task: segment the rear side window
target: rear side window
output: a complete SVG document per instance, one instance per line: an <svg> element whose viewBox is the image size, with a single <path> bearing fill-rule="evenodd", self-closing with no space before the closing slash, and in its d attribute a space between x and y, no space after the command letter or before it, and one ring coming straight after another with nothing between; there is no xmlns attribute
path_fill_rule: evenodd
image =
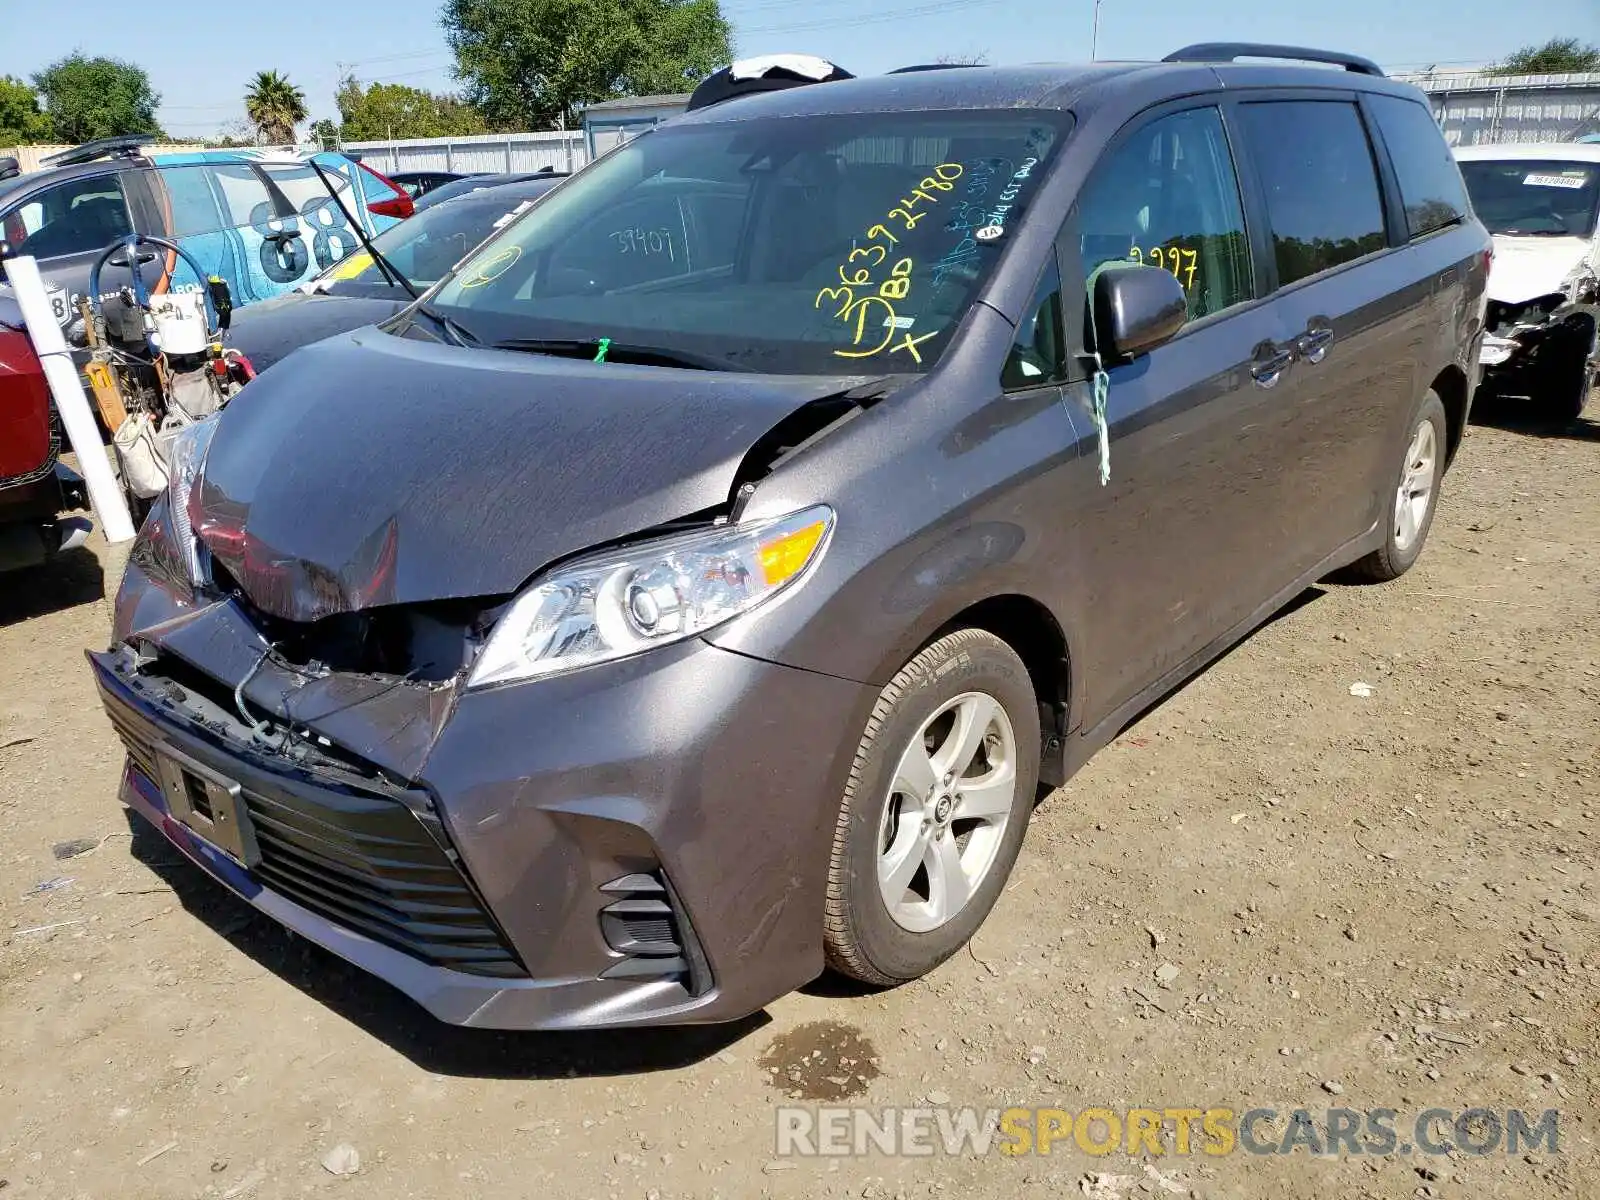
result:
<svg viewBox="0 0 1600 1200"><path fill-rule="evenodd" d="M1359 111L1353 103L1334 101L1271 101L1241 105L1252 154L1262 180L1280 285L1287 285L1382 249L1387 242L1379 184L1371 148Z"/></svg>
<svg viewBox="0 0 1600 1200"><path fill-rule="evenodd" d="M203 168L211 172L222 197L224 217L230 227L254 227L259 230L268 230L268 222L278 217L272 197L263 181L250 166L229 164Z"/></svg>
<svg viewBox="0 0 1600 1200"><path fill-rule="evenodd" d="M1134 261L1171 271L1186 291L1191 320L1215 313L1253 297L1253 276L1238 183L1219 111L1208 107L1163 116L1138 130L1098 163L1080 195L1077 219L1085 274L1110 261Z"/></svg>
<svg viewBox="0 0 1600 1200"><path fill-rule="evenodd" d="M1466 195L1460 172L1430 111L1420 103L1387 96L1372 96L1371 106L1397 176L1410 237L1417 238L1462 221L1467 211Z"/></svg>
<svg viewBox="0 0 1600 1200"><path fill-rule="evenodd" d="M361 207L354 197L350 182L338 170L328 169L326 179L332 183L344 207L330 195L323 176L307 164L266 164L262 168L299 215L305 235L309 237L311 254L319 271L343 259L359 248L359 240L345 216L346 207L354 214ZM358 169L353 174L365 181L368 173ZM393 196L391 189L383 188L386 194Z"/></svg>
<svg viewBox="0 0 1600 1200"><path fill-rule="evenodd" d="M118 174L106 174L69 180L33 195L7 214L5 224L8 241L12 239L16 253L45 259L100 250L131 231L127 205Z"/></svg>

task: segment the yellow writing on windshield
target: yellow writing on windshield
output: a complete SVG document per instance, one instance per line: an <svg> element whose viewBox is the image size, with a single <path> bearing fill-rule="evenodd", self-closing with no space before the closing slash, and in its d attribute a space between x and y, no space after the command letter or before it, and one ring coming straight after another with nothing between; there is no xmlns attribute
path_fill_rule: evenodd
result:
<svg viewBox="0 0 1600 1200"><path fill-rule="evenodd" d="M913 289L914 259L896 252L901 236L914 230L965 171L960 163L940 163L877 222L865 229L864 245L853 240L851 250L838 269L838 286L825 286L816 294L813 307L820 310L826 301L834 318L843 322L851 337L851 349L834 349L836 357L865 358L886 352L906 352L919 364L922 360L918 347L935 333L914 337L907 331L913 319L900 317L895 306L907 302Z"/></svg>

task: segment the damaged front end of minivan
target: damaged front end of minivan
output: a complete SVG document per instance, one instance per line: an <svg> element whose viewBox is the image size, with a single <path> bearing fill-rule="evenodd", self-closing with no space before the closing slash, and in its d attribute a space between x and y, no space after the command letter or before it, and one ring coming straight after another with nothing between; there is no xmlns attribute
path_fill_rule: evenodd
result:
<svg viewBox="0 0 1600 1200"><path fill-rule="evenodd" d="M483 355L369 330L318 345L289 358L183 446L184 462L142 529L117 601L112 648L90 656L104 704L129 753L120 797L197 863L279 922L395 985L446 1022L493 1027L545 1028L720 1020L745 1013L814 976L823 966L815 920L823 880L799 867L822 834L814 809L777 802L757 789L751 747L761 745L759 773L809 793L838 786L838 715L864 709L863 685L717 648L698 632L801 584L828 547L835 514L820 505L761 522L741 520L741 505L765 470L858 411L886 386L871 379L695 373L501 353L467 395L443 382ZM352 419L373 394L383 396L386 421Z"/></svg>

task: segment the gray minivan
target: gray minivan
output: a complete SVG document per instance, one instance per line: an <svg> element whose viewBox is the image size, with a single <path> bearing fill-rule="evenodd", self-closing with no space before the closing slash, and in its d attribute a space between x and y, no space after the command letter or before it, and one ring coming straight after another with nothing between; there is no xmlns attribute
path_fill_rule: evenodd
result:
<svg viewBox="0 0 1600 1200"><path fill-rule="evenodd" d="M501 230L395 319L291 353L185 438L169 491L144 526L116 606L113 647L90 656L105 706L130 752L121 798L214 876L275 919L400 988L445 1021L510 1029L717 1021L747 1014L828 967L885 986L926 974L970 938L1003 890L1041 787L1060 783L1140 712L1330 571L1390 580L1417 560L1476 384L1489 241L1421 94L1360 59L1278 46L1196 46L1156 64L930 70L772 90L689 113L620 147Z"/></svg>

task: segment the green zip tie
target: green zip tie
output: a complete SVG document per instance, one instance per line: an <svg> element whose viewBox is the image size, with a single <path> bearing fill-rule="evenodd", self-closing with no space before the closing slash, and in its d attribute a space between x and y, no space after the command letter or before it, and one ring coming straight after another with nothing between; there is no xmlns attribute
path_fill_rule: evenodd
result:
<svg viewBox="0 0 1600 1200"><path fill-rule="evenodd" d="M593 361L597 363L602 363L606 361L606 357L611 344L611 339L607 338L600 338L598 342L598 349Z"/></svg>
<svg viewBox="0 0 1600 1200"><path fill-rule="evenodd" d="M1102 486L1106 486L1110 478L1110 451L1107 406L1109 387L1109 375L1105 370L1100 356L1097 352L1093 357L1095 365L1093 380L1093 416L1098 435L1099 481Z"/></svg>

